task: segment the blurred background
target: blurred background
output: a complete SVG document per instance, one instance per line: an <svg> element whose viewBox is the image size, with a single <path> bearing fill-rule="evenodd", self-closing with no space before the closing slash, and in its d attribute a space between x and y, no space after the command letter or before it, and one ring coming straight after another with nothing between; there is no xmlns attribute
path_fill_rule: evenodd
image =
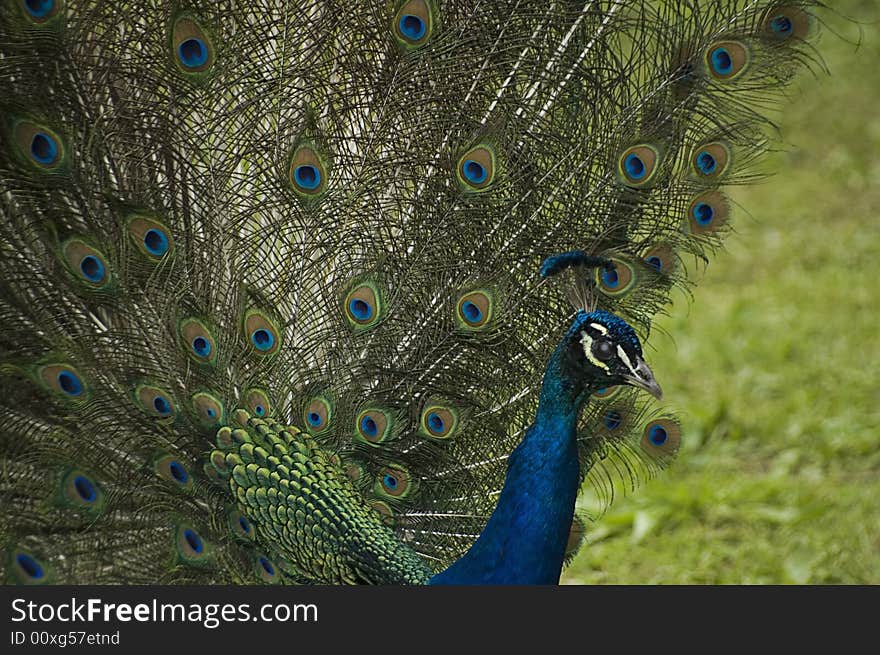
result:
<svg viewBox="0 0 880 655"><path fill-rule="evenodd" d="M692 302L682 294L652 335L646 355L665 391L664 405L678 412L684 426L684 446L672 467L612 507L588 527L587 542L562 579L568 584L685 583L801 584L858 583L880 584L880 65L880 2L876 0L834 0L834 10L862 21L861 27L833 18L816 43L829 72L803 76L775 117L782 131L782 147L768 162L775 175L756 187L728 190L739 205L725 250L704 270L691 266L699 282Z"/></svg>

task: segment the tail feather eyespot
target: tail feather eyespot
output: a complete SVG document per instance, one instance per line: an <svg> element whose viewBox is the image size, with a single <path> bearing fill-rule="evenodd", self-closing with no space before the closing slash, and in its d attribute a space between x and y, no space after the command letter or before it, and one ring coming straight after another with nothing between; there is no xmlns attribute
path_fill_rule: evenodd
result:
<svg viewBox="0 0 880 655"><path fill-rule="evenodd" d="M649 144L640 144L629 148L621 154L618 164L618 175L622 183L633 188L640 188L645 187L652 183L658 171L661 160L661 152L656 146Z"/></svg>
<svg viewBox="0 0 880 655"><path fill-rule="evenodd" d="M315 145L308 141L304 141L295 147L290 157L288 168L288 180L294 192L303 199L316 198L325 192L328 186L328 170L327 159L321 153Z"/></svg>
<svg viewBox="0 0 880 655"><path fill-rule="evenodd" d="M207 31L193 16L184 15L177 18L172 27L171 38L172 59L178 71L186 75L191 79L198 79L210 71L214 64L216 55L213 40Z"/></svg>
<svg viewBox="0 0 880 655"><path fill-rule="evenodd" d="M744 43L737 41L721 41L713 44L706 50L706 62L710 75L718 81L731 81L738 77L746 71L750 62L750 51Z"/></svg>
<svg viewBox="0 0 880 655"><path fill-rule="evenodd" d="M481 144L471 148L460 157L456 168L457 178L462 189L466 191L477 192L486 190L496 181L497 167L496 155L493 147L488 144Z"/></svg>
<svg viewBox="0 0 880 655"><path fill-rule="evenodd" d="M431 37L435 28L435 13L433 9L433 0L406 0L395 13L392 23L392 31L399 44L404 48L413 49L425 45Z"/></svg>

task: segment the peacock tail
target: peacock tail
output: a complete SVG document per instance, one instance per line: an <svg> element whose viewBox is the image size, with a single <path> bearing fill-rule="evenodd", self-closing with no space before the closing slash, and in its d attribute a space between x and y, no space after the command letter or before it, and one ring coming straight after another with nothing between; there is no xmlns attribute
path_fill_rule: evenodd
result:
<svg viewBox="0 0 880 655"><path fill-rule="evenodd" d="M17 0L0 8L0 265L0 541L3 582L128 583L422 582L461 556L480 534L497 501L509 456L534 414L544 366L572 316L572 288L596 293L600 306L626 319L644 339L675 288L690 289L689 270L715 252L730 229L732 208L724 188L759 180L771 125L766 117L798 70L817 64L815 2L804 0L554 0L421 0L177 1ZM682 435L675 418L619 386L596 393L579 422L580 477L606 500L648 478L672 460ZM614 263L581 276L574 288L538 276L543 258L577 249ZM569 556L578 550L588 516L572 525Z"/></svg>

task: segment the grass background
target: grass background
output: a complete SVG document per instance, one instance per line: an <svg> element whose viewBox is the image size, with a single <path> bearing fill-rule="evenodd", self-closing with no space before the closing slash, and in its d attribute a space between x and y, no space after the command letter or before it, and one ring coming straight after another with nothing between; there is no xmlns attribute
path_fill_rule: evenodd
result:
<svg viewBox="0 0 880 655"><path fill-rule="evenodd" d="M759 186L732 190L739 205L727 247L699 276L694 303L680 296L661 325L672 337L655 331L647 356L665 392L664 404L678 411L685 429L685 444L674 466L614 506L589 528L587 542L562 579L567 583L880 583L880 181L880 4L875 0L849 0L832 3L836 10L862 20L862 28L834 19L845 40L824 29L817 44L831 75L803 76L778 116L785 151L769 157L775 176Z"/></svg>

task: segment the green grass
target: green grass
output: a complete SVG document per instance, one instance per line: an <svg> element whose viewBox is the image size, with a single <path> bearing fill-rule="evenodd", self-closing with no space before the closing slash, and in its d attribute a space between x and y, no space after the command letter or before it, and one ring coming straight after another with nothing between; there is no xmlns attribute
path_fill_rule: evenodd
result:
<svg viewBox="0 0 880 655"><path fill-rule="evenodd" d="M823 32L818 47L832 75L804 76L779 116L785 151L769 158L776 175L757 187L735 189L734 197L741 206L726 248L699 277L694 303L677 297L670 316L659 323L673 338L654 332L647 355L666 394L665 404L679 411L687 440L674 466L611 509L590 528L587 543L562 580L571 583L880 583L880 172L880 31L876 22L864 26L861 48ZM849 0L833 6L866 22L880 19L877 1ZM857 27L841 25L849 39L859 38Z"/></svg>

